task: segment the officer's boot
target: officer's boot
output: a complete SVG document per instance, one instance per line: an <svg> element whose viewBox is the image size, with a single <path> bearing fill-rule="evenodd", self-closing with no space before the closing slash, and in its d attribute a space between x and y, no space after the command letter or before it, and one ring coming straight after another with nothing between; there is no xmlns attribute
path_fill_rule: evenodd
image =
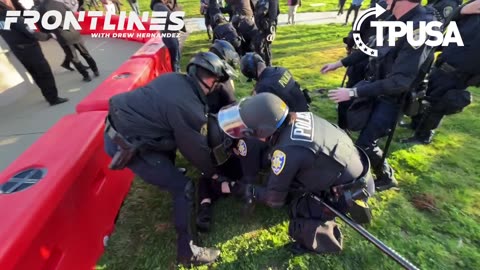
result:
<svg viewBox="0 0 480 270"><path fill-rule="evenodd" d="M80 62L73 62L73 63L75 67L78 71L83 77L83 81L87 82L91 81L91 78L87 70L83 64L79 61Z"/></svg>
<svg viewBox="0 0 480 270"><path fill-rule="evenodd" d="M428 130L430 131L416 131L412 137L405 139L401 140L401 143L410 144L422 144L427 145L431 143L434 135L436 133L432 130Z"/></svg>
<svg viewBox="0 0 480 270"><path fill-rule="evenodd" d="M376 171L374 167L375 175L376 173L375 187L377 191L384 191L398 186L398 183L394 175L394 171L388 163L389 162L385 161L380 168L376 169Z"/></svg>
<svg viewBox="0 0 480 270"><path fill-rule="evenodd" d="M210 231L212 216L212 208L211 203L204 203L199 206L199 210L197 215L196 222L197 228L202 232L208 232Z"/></svg>
<svg viewBox="0 0 480 270"><path fill-rule="evenodd" d="M441 121L444 115L440 113L430 112L426 112L418 122L414 135L410 138L405 139L400 141L403 143L416 144L431 144L432 140L435 133L434 130L439 127Z"/></svg>
<svg viewBox="0 0 480 270"><path fill-rule="evenodd" d="M62 67L70 71L74 71L74 70L70 65L70 61L65 58L61 65L61 67Z"/></svg>

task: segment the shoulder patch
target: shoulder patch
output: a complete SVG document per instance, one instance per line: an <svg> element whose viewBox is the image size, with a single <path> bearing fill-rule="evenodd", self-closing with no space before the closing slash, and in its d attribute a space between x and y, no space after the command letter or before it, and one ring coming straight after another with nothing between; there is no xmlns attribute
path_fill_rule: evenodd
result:
<svg viewBox="0 0 480 270"><path fill-rule="evenodd" d="M247 156L247 146L244 140L242 139L238 141L237 148L240 155L244 157Z"/></svg>
<svg viewBox="0 0 480 270"><path fill-rule="evenodd" d="M283 152L279 150L275 150L272 156L271 161L271 167L272 171L275 175L279 175L282 171L285 165L286 161L286 154Z"/></svg>
<svg viewBox="0 0 480 270"><path fill-rule="evenodd" d="M202 126L200 130L200 134L204 136L207 136L208 132L207 123L206 123L203 125Z"/></svg>
<svg viewBox="0 0 480 270"><path fill-rule="evenodd" d="M444 8L443 10L443 14L444 18L447 18L445 19L450 18L448 17L452 14L453 10L453 7L452 6L448 6Z"/></svg>

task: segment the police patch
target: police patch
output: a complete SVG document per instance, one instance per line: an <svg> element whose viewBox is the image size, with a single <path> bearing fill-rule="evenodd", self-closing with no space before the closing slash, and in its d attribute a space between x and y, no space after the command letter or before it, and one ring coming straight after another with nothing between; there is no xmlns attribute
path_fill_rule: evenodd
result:
<svg viewBox="0 0 480 270"><path fill-rule="evenodd" d="M444 18L448 18L451 15L453 11L453 7L449 6L445 7L443 10L443 14Z"/></svg>
<svg viewBox="0 0 480 270"><path fill-rule="evenodd" d="M247 157L247 146L244 140L240 139L237 145L237 148L240 155L245 157L246 155Z"/></svg>
<svg viewBox="0 0 480 270"><path fill-rule="evenodd" d="M313 114L310 112L297 112L296 114L296 118L292 126L291 134L290 138L295 141L302 141L311 142L313 141L314 131L314 127Z"/></svg>
<svg viewBox="0 0 480 270"><path fill-rule="evenodd" d="M206 123L201 127L200 132L200 134L204 136L207 136L208 132L207 123Z"/></svg>
<svg viewBox="0 0 480 270"><path fill-rule="evenodd" d="M285 165L286 161L286 157L285 153L279 150L275 150L272 156L271 161L271 167L272 171L275 175L279 175L282 171Z"/></svg>

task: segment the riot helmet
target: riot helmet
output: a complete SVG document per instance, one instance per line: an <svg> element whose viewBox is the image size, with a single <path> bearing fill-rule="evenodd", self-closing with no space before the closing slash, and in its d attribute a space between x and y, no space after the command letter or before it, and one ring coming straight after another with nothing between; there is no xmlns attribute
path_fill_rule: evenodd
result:
<svg viewBox="0 0 480 270"><path fill-rule="evenodd" d="M235 139L247 137L266 138L271 136L280 128L287 118L289 111L289 109L285 102L276 95L269 93L262 93L257 95L248 97L243 99L237 104L227 106L221 109L218 114L218 120L220 128L229 136Z"/></svg>
<svg viewBox="0 0 480 270"><path fill-rule="evenodd" d="M240 65L242 74L248 78L257 80L258 78L257 70L258 68L258 63L265 63L265 62L260 55L259 55L255 53L251 52L246 54L241 58Z"/></svg>
<svg viewBox="0 0 480 270"><path fill-rule="evenodd" d="M211 52L215 54L235 69L239 66L240 60L240 58L238 54L232 44L231 44L227 41L223 40L219 40L217 39L211 46L209 50Z"/></svg>
<svg viewBox="0 0 480 270"><path fill-rule="evenodd" d="M224 82L228 81L232 77L237 77L237 74L231 66L227 63L221 59L215 54L211 52L199 52L192 58L187 66L187 73L192 76L198 79L196 68L199 67L207 71L217 78L217 82Z"/></svg>

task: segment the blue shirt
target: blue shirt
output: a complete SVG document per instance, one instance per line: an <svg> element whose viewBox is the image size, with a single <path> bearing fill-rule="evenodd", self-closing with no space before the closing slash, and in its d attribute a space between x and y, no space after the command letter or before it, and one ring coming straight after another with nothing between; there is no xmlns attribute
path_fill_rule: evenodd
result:
<svg viewBox="0 0 480 270"><path fill-rule="evenodd" d="M359 6L361 6L364 0L352 0L352 5Z"/></svg>

